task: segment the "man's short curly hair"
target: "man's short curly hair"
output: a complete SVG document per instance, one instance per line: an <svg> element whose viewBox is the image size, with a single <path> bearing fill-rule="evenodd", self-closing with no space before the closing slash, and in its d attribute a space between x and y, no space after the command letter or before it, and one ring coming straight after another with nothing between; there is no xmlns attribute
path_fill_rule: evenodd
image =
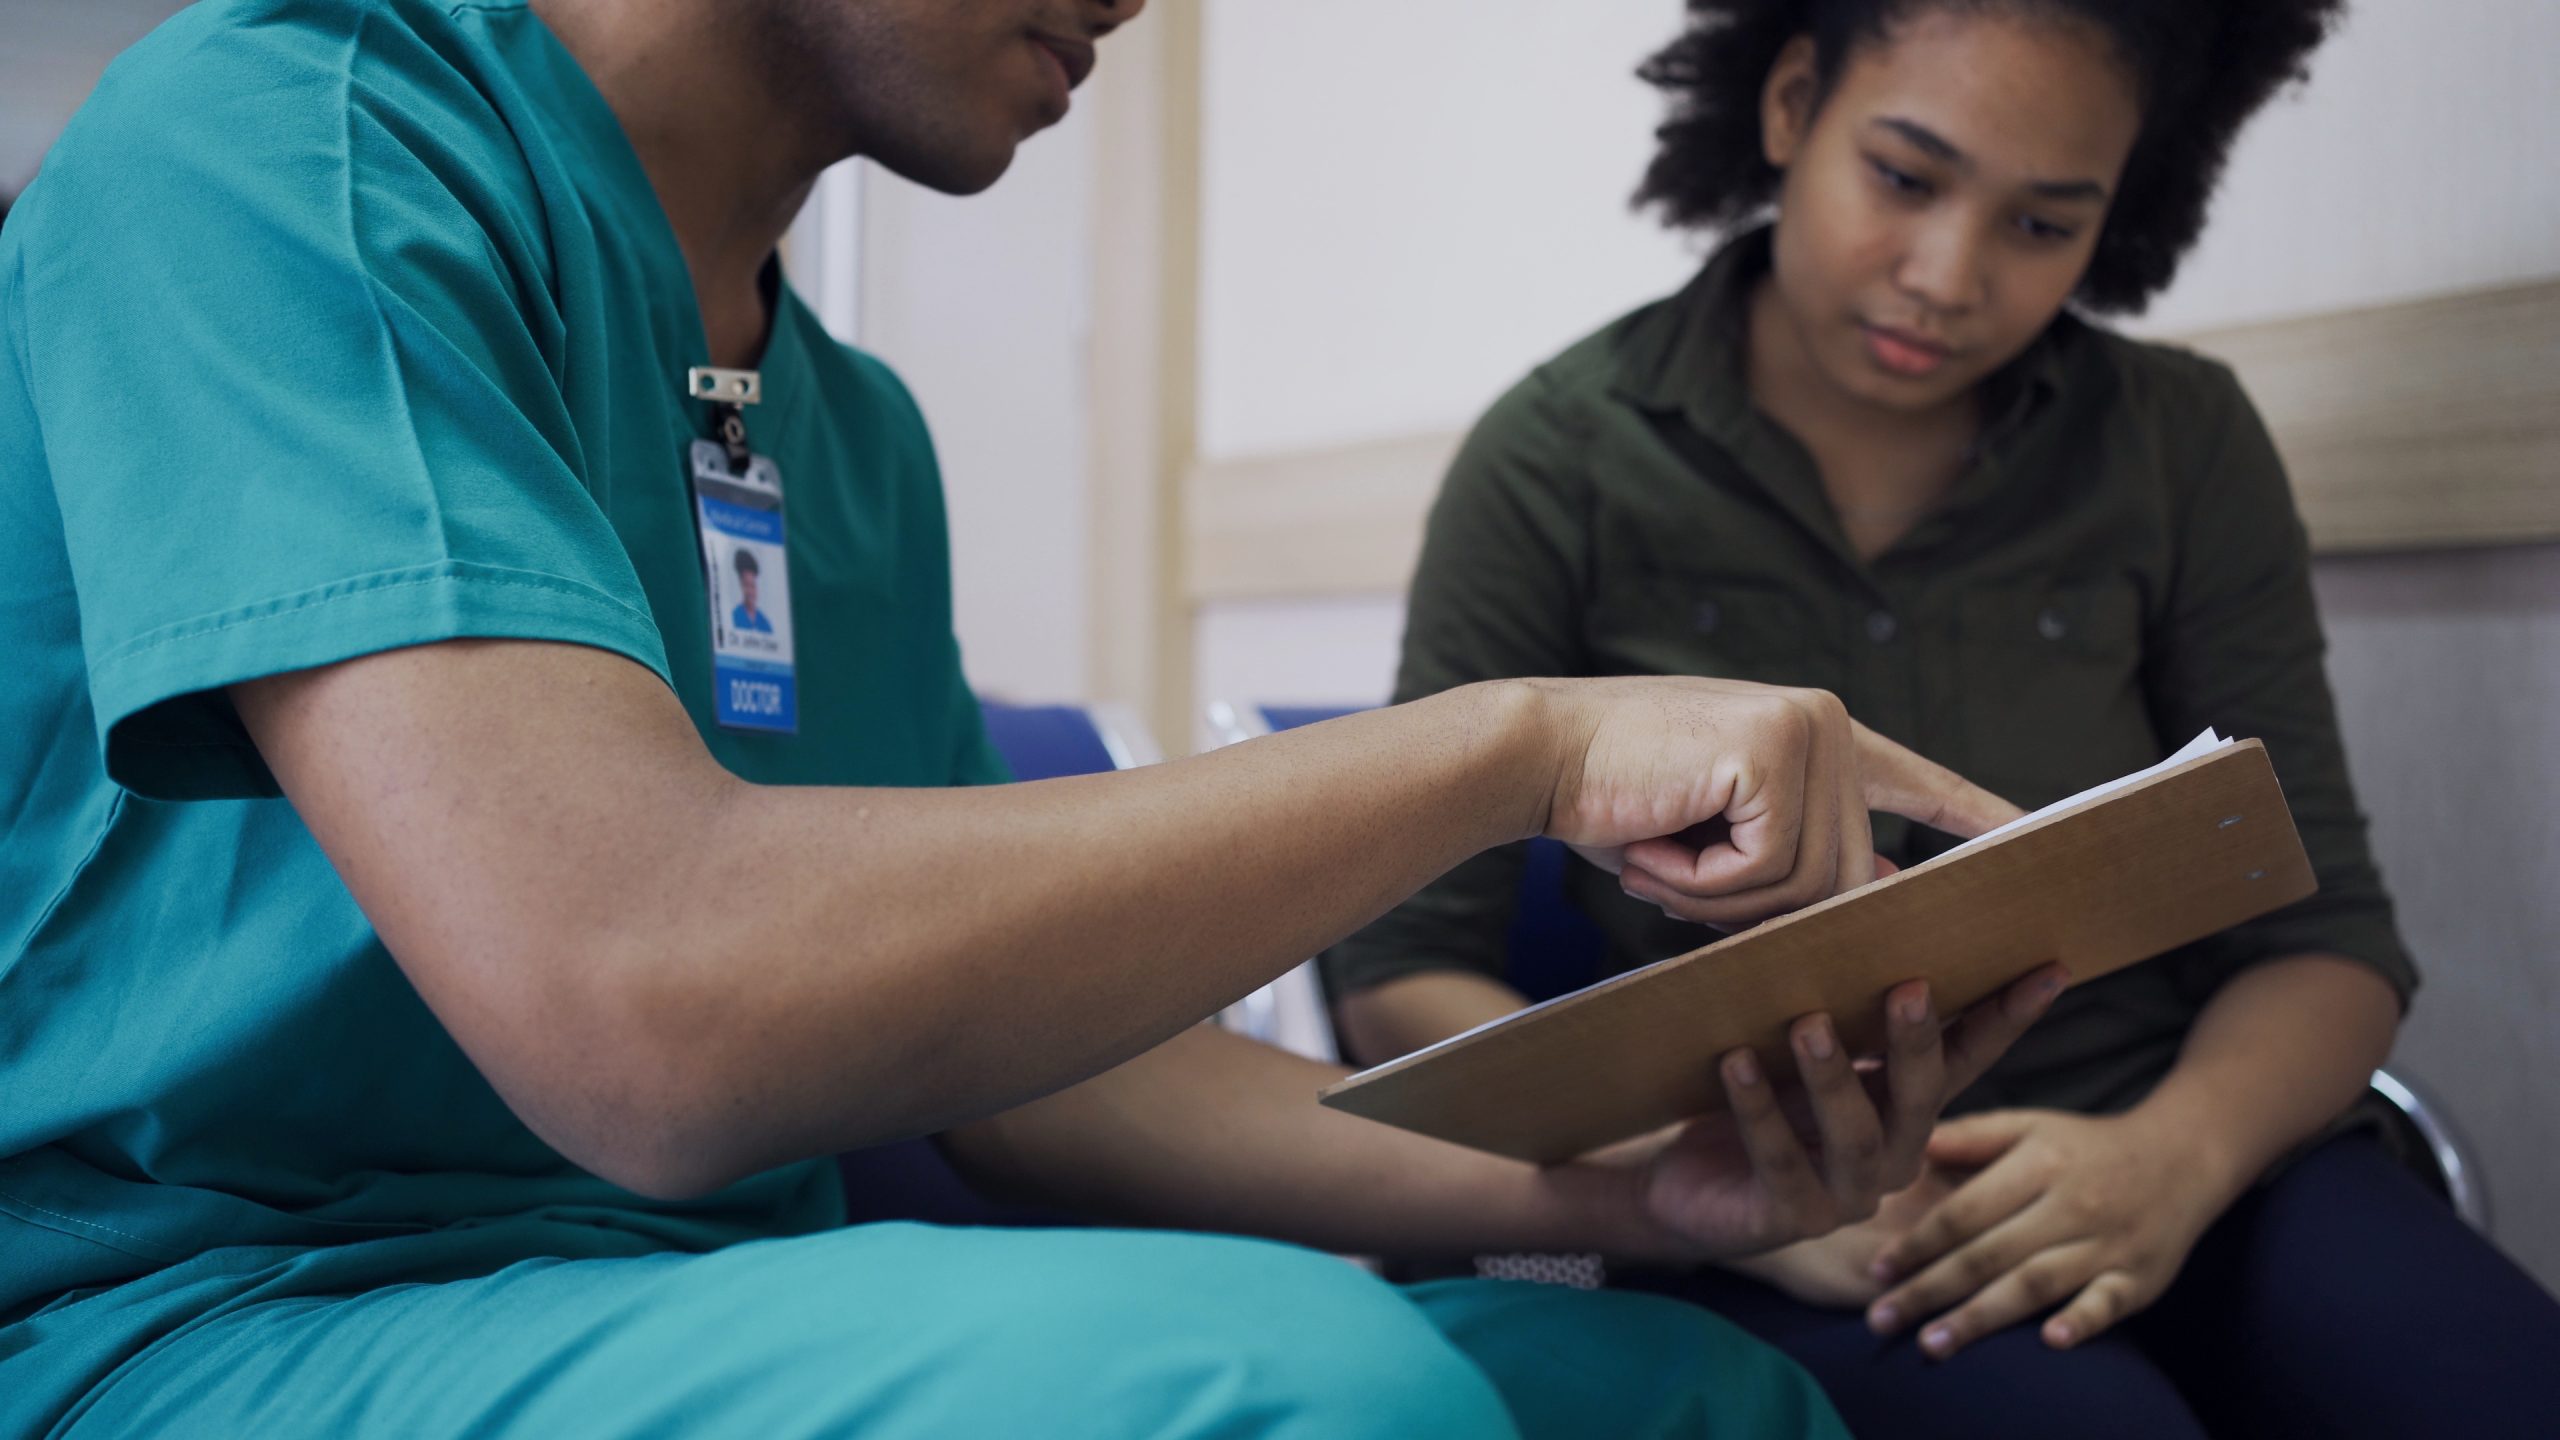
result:
<svg viewBox="0 0 2560 1440"><path fill-rule="evenodd" d="M1666 92L1671 110L1634 203L1658 208L1678 226L1731 226L1754 217L1776 196L1780 174L1763 156L1759 101L1768 75L1784 44L1800 34L1814 38L1819 83L1826 93L1855 45L1884 40L1895 22L1924 9L1959 9L2048 15L2095 25L2138 80L2145 118L2075 300L2092 311L2137 313L2168 284L2199 233L2237 130L2282 84L2304 78L2306 61L2344 9L2344 0L1690 0L1684 33L1640 66L1639 76Z"/></svg>

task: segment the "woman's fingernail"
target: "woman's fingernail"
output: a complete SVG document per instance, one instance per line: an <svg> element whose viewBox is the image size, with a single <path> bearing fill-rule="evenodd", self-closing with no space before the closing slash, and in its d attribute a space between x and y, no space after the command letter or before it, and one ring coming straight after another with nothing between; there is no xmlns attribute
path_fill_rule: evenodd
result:
<svg viewBox="0 0 2560 1440"><path fill-rule="evenodd" d="M1894 1266L1890 1260L1883 1256L1878 1256L1869 1264L1868 1271L1871 1277L1881 1281L1890 1279L1894 1272Z"/></svg>
<svg viewBox="0 0 2560 1440"><path fill-rule="evenodd" d="M2051 1343L2058 1347L2071 1345L2074 1338L2074 1331L2066 1324L2057 1323L2049 1328L2049 1338Z"/></svg>
<svg viewBox="0 0 2560 1440"><path fill-rule="evenodd" d="M1828 1019L1818 1019L1801 1033L1800 1042L1804 1051L1810 1058L1820 1061L1830 1060L1835 1052L1834 1038Z"/></svg>
<svg viewBox="0 0 2560 1440"><path fill-rule="evenodd" d="M1728 1069L1730 1077L1736 1084L1747 1086L1759 1084L1759 1068L1755 1056L1747 1050L1736 1055L1729 1063Z"/></svg>
<svg viewBox="0 0 2560 1440"><path fill-rule="evenodd" d="M1889 1304L1879 1303L1870 1309L1867 1319L1870 1330L1879 1334L1889 1333L1898 1325L1899 1317L1897 1310Z"/></svg>
<svg viewBox="0 0 2560 1440"><path fill-rule="evenodd" d="M1897 1016L1905 1025L1916 1026L1922 1023L1926 1017L1927 1002L1924 995L1904 996L1896 1005Z"/></svg>
<svg viewBox="0 0 2560 1440"><path fill-rule="evenodd" d="M1923 1332L1921 1343L1925 1349L1934 1355L1945 1355L1953 1346L1953 1337L1951 1329L1944 1325L1935 1325Z"/></svg>

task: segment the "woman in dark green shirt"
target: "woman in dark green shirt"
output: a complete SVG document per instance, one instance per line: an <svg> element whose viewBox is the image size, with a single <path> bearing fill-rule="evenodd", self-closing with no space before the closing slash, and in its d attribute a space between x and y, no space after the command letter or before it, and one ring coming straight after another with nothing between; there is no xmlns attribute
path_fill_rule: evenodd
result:
<svg viewBox="0 0 2560 1440"><path fill-rule="evenodd" d="M2367 851L2326 684L2303 531L2266 430L2226 368L2096 327L2077 312L2136 311L2175 274L2240 123L2301 66L2334 18L2338 0L1691 1L1689 29L1645 70L1674 102L1642 194L1679 224L1739 229L1690 286L1575 345L1504 396L1468 439L1434 512L1412 594L1398 700L1496 676L1682 672L1827 688L1867 724L2030 808L2155 761L2206 726L2267 742L2321 883L2313 899L2074 991L1967 1096L1933 1143L1933 1172L1866 1223L1719 1273L1670 1281L1788 1348L1817 1372L1860 1434L2051 1434L2069 1395L2072 1435L2241 1433L2416 1434L2441 1402L2411 1346L2463 1354L2470 1433L2536 1415L2529 1356L2560 1353L2560 1309L2344 1123L2390 1043L2416 979ZM1370 1063L1461 1031L1522 1003L1499 975L1520 858L1517 848L1465 864L1327 958L1349 1048ZM1615 876L1577 862L1567 884L1624 969L1712 938L1655 908L1662 883L1635 864ZM1905 866L1945 849L1948 837L1880 818L1879 852ZM2347 1257L2418 1249L2419 1271L2377 1275ZM1812 1023L1794 1037L1809 1057L1832 1038Z"/></svg>

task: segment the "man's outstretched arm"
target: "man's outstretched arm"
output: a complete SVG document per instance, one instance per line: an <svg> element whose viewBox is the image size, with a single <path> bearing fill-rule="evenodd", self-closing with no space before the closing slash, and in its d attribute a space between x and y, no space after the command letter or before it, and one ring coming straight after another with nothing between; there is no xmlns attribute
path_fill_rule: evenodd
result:
<svg viewBox="0 0 2560 1440"><path fill-rule="evenodd" d="M720 768L665 685L629 659L572 645L466 640L405 649L233 687L239 711L279 781L424 999L529 1126L582 1165L648 1194L698 1193L770 1165L983 1117L1099 1073L1149 1049L1367 920L1466 854L1544 829L1619 867L1629 891L1706 919L1735 920L1801 905L1867 878L1869 800L1973 829L2014 813L1995 799L1856 730L1828 696L1706 681L1511 682L1480 686L1137 772L961 791L754 786ZM1663 838L1720 816L1731 834L1700 851Z"/></svg>

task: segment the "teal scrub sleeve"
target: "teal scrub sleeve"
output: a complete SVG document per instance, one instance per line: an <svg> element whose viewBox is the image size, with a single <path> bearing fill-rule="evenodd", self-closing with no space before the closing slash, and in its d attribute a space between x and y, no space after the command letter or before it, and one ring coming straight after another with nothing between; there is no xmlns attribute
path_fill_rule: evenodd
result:
<svg viewBox="0 0 2560 1440"><path fill-rule="evenodd" d="M572 424L538 196L502 122L448 61L412 35L351 68L337 46L355 44L367 7L346 6L341 36L316 27L238 27L218 33L188 64L112 70L103 85L153 88L86 109L46 162L58 194L28 217L50 233L25 236L24 353L71 562L98 735L112 779L141 796L170 799L274 795L274 783L233 714L222 686L389 649L467 636L556 640L608 648L667 676L661 639L629 559L600 510Z"/></svg>

